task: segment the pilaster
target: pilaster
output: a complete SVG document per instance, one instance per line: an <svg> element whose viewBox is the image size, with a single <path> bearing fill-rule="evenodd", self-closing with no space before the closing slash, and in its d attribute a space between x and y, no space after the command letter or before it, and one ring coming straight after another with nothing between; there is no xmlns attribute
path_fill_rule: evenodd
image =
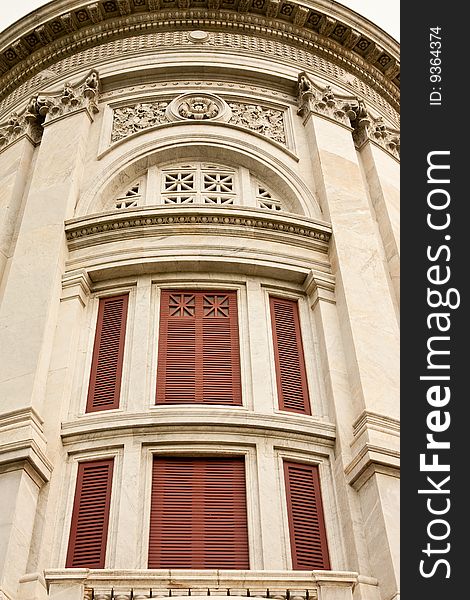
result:
<svg viewBox="0 0 470 600"><path fill-rule="evenodd" d="M338 321L351 395L348 407L345 392L334 391L339 445L343 454L343 472L348 483L356 489L365 532L365 544L370 561L371 572L361 571L379 578L381 598L390 598L397 590L397 535L390 522L398 522L398 502L385 502L385 495L395 493L398 454L394 436L388 431L372 442L369 438L370 420L364 424L365 433L355 426L363 413L376 414L388 422L395 424L398 417L399 347L398 327L389 272L383 260L382 241L378 235L374 212L371 208L352 133L354 129L346 126L342 114L338 114L338 103L327 89L322 96L304 74L299 75L299 113L302 117L310 150L318 197L325 215L331 222L333 236L330 245L330 260L336 280L335 295ZM352 102L341 105L340 110L346 114L351 125L359 113L358 106ZM378 538L386 550L379 564L375 558ZM327 307L320 302L322 327L334 330L324 319ZM320 95L321 105L331 103L329 114L324 114L325 106L318 106ZM351 504L351 519L359 516ZM377 514L372 523L370 517L372 509ZM358 477L350 477L353 470Z"/></svg>
<svg viewBox="0 0 470 600"><path fill-rule="evenodd" d="M14 251L4 283L3 295L0 306L0 397L2 401L2 424L13 413L27 415L25 427L9 426L2 433L1 459L4 464L0 477L0 495L2 502L0 585L16 600L18 582L27 571L29 558L34 552L33 532L40 530L43 517L38 501L41 486L49 480L52 468L49 462L50 448L46 448L46 438L41 428L45 414L44 405L61 294L61 282L67 250L65 241L64 220L72 216L77 197L89 129L96 107L98 81L96 73L91 73L83 84L73 87L67 84L60 94L34 98L23 117L41 115L43 132L25 202L22 218ZM84 290L79 284L75 298L76 306L81 310ZM50 410L57 410L51 419L56 427L60 420L60 409L51 405ZM61 348L67 361L67 347L74 342L72 335ZM47 427L52 425L47 414Z"/></svg>

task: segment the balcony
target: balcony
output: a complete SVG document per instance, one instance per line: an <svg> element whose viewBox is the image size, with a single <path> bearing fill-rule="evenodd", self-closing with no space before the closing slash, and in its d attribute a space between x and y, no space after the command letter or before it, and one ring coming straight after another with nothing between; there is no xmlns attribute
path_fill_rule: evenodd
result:
<svg viewBox="0 0 470 600"><path fill-rule="evenodd" d="M187 600L188 595L217 600L226 599L228 595L234 600L244 600L248 598L259 598L279 600L352 600L352 594L355 586L361 578L356 573L339 571L247 571L225 570L121 570L55 569L44 572L50 599L57 600L146 600L152 598L166 598L170 597L174 600Z"/></svg>

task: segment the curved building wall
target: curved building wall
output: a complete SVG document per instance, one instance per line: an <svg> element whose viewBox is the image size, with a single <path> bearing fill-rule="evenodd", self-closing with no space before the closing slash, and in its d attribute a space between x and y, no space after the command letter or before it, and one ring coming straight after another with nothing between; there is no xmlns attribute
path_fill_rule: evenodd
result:
<svg viewBox="0 0 470 600"><path fill-rule="evenodd" d="M398 553L398 363L399 249L398 224L398 49L394 41L366 20L336 3L244 2L56 1L11 26L0 38L0 326L2 334L0 369L0 597L9 600L144 598L173 595L221 595L333 600L396 600L399 596ZM178 505L183 478L194 497L191 519L182 527L186 512ZM243 521L243 532L226 541Z"/></svg>

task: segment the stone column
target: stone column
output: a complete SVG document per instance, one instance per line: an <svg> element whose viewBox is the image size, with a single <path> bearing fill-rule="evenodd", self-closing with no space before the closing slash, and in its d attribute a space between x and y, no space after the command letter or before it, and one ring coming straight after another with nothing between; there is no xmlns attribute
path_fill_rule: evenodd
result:
<svg viewBox="0 0 470 600"><path fill-rule="evenodd" d="M359 153L364 174L380 232L391 278L398 305L400 296L400 248L399 209L400 196L399 187L399 161L400 143L399 132L387 126L381 118L375 118L366 110L364 105L360 103L357 108L362 112L351 122L354 128L353 138Z"/></svg>
<svg viewBox="0 0 470 600"><path fill-rule="evenodd" d="M35 121L35 116L31 115L29 120L23 115L13 113L7 123L0 127L0 300L2 295L1 286L2 279L8 259L11 255L12 245L18 217L20 213L24 194L29 178L33 158L34 148L39 142L42 134L42 130Z"/></svg>
<svg viewBox="0 0 470 600"><path fill-rule="evenodd" d="M0 393L2 414L0 421L21 413L23 420L22 429L15 427L17 454L11 452L11 446L0 447L0 463L8 464L9 476L0 480L0 498L7 498L10 504L19 508L14 510L0 529L0 546L8 552L0 566L3 587L16 596L17 581L26 568L36 513L39 488L48 478L50 471L35 482L31 480L48 460L44 457L45 440L41 430L44 400L61 294L61 282L66 254L64 220L72 217L82 172L88 134L96 107L95 100L98 82L96 74L91 74L83 85L73 88L67 84L61 94L40 99L41 109L45 115L44 130L27 195L14 253L10 262L0 306ZM31 475L30 464L35 467ZM18 537L18 543L11 542Z"/></svg>
<svg viewBox="0 0 470 600"><path fill-rule="evenodd" d="M338 101L330 89L320 90L302 74L299 85L300 109L311 154L317 194L325 217L331 221L333 235L330 245L330 260L336 280L335 294L343 348L346 361L351 398L350 424L342 422L338 430L338 442L343 448L351 439L351 460L344 470L348 483L356 489L364 524L365 540L369 556L378 555L376 539L385 540L386 549L381 554L381 563L370 561L372 573L362 573L379 579L381 597L385 600L393 596L398 590L397 553L397 536L392 532L384 515L388 514L395 523L399 522L398 505L388 487L395 488L398 454L396 431L399 407L399 334L388 268L383 259L383 249L361 171L349 121L355 114L347 103ZM361 489L371 477L373 481L367 487L367 496ZM381 518L370 519L370 511L373 506L376 517L380 512ZM386 475L387 485L377 476L379 472ZM344 519L355 519L355 514L351 513Z"/></svg>

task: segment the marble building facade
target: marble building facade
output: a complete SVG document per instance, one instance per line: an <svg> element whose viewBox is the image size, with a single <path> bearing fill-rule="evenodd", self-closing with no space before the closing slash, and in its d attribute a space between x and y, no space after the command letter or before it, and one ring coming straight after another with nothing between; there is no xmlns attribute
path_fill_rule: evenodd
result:
<svg viewBox="0 0 470 600"><path fill-rule="evenodd" d="M314 600L399 600L399 421L398 406L399 212L399 50L395 41L364 18L332 1L248 0L55 0L14 24L0 35L0 594L1 600L101 600L198 595ZM171 470L188 466L214 475L221 489L233 477L233 510L243 512L244 528L233 548L233 565L220 556L219 536L195 535L187 563L172 553L173 532L158 530L171 507L159 493L171 479ZM79 555L81 509L104 493L96 563ZM301 506L314 498L318 530L307 530L318 557L302 556ZM85 499L86 468L109 469ZM159 555L164 534L172 538L169 559ZM314 482L296 492L293 472ZM186 373L195 356L195 372Z"/></svg>

